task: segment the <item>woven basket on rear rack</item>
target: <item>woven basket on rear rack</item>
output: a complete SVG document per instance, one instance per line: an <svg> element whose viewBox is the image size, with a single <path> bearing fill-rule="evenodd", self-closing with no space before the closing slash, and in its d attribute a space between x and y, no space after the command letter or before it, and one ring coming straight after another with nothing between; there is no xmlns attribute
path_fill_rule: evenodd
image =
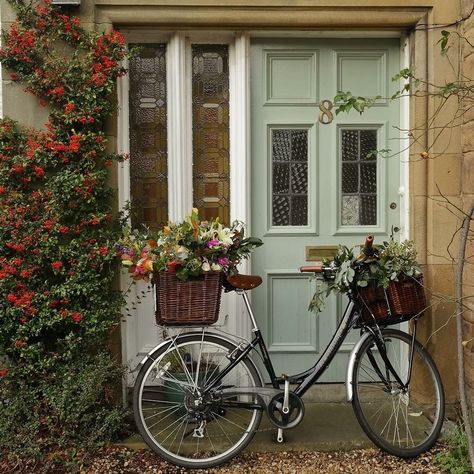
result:
<svg viewBox="0 0 474 474"><path fill-rule="evenodd" d="M223 277L221 272L209 272L204 274L202 279L183 282L177 279L175 273L159 272L154 275L156 302L156 322L160 325L210 325L217 321L219 314L222 284Z"/></svg>
<svg viewBox="0 0 474 474"><path fill-rule="evenodd" d="M403 277L398 281L392 281L387 289L370 284L366 287L360 288L358 297L362 308L362 319L368 323L373 323L374 321L387 323L387 320L394 319L396 323L400 317L411 317L421 313L426 309L426 300L422 278Z"/></svg>

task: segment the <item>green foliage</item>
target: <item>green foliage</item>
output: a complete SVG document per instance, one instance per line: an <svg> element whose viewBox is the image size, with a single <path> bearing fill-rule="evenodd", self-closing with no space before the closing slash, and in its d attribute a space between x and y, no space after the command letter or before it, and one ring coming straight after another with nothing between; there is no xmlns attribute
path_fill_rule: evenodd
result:
<svg viewBox="0 0 474 474"><path fill-rule="evenodd" d="M334 270L334 280L320 282L308 308L319 313L324 306L325 299L332 293L347 293L352 286L365 287L372 283L380 287L387 288L391 281L397 281L401 278L410 277L416 278L421 276L421 270L417 262L417 253L413 241L407 240L400 242L391 239L381 245L374 246L375 253L373 258L362 261L361 256L352 249L345 246L340 246L338 252L335 256L333 261L324 263L332 266Z"/></svg>
<svg viewBox="0 0 474 474"><path fill-rule="evenodd" d="M30 379L21 376L17 379L5 378L0 382L0 396L3 402L0 406L0 445L10 452L17 452L21 445L21 456L40 456L46 451L66 446L89 448L96 446L105 440L113 439L124 422L124 413L117 401L114 391L118 388L117 384L122 378L122 370L106 352L90 353L81 358L73 357L62 366L58 366L41 374L31 370Z"/></svg>
<svg viewBox="0 0 474 474"><path fill-rule="evenodd" d="M336 109L336 115L342 112L349 112L353 109L361 114L368 108L372 107L381 97L380 95L375 96L370 98L359 96L355 96L350 92L338 91L334 99L334 100L338 105Z"/></svg>
<svg viewBox="0 0 474 474"><path fill-rule="evenodd" d="M471 472L471 465L469 460L467 444L467 437L464 429L460 426L456 426L446 437L447 451L440 452L436 456L436 461L442 470L451 474L467 474ZM471 429L474 433L474 421L471 421ZM474 416L470 418L474 420Z"/></svg>
<svg viewBox="0 0 474 474"><path fill-rule="evenodd" d="M0 352L7 362L0 362L0 445L23 455L57 447L88 445L110 438L122 425L123 415L120 405L111 395L111 388L121 377L121 370L106 353L110 333L118 323L122 296L112 288L115 271L115 244L120 234L118 225L113 223L111 201L113 194L108 186L108 167L122 157L107 151L103 125L114 109L110 96L117 78L125 73L120 61L126 56L123 37L115 31L107 34L89 33L82 29L78 18L68 16L46 2L28 2L10 0L19 18L3 35L0 59L9 70L13 81L25 83L28 91L37 97L41 106L48 102L50 113L46 131L26 130L11 120L0 120Z"/></svg>

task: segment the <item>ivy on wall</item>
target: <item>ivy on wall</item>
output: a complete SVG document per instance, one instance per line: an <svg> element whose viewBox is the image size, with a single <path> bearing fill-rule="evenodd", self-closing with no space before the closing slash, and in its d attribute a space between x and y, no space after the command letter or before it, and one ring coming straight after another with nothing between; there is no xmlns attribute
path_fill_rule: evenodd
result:
<svg viewBox="0 0 474 474"><path fill-rule="evenodd" d="M28 92L36 96L39 106L49 106L49 119L45 127L38 123L38 130L26 129L9 119L0 120L0 357L0 429L0 446L24 454L39 453L54 446L87 445L112 437L121 426L123 414L110 385L120 383L121 371L108 352L107 343L111 331L119 320L121 296L113 291L114 263L118 226L114 226L111 207L112 192L107 184L110 165L122 157L107 151L104 123L114 110L112 96L117 78L125 74L120 61L127 55L123 36L115 31L105 34L84 31L78 18L67 15L46 1L7 0L17 13L17 19L3 35L0 59L13 81L23 84Z"/></svg>

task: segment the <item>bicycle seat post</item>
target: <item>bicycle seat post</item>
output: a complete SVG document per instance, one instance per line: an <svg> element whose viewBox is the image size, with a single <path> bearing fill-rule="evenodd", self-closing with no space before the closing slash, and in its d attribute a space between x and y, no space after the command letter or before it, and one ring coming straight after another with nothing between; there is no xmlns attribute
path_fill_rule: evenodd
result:
<svg viewBox="0 0 474 474"><path fill-rule="evenodd" d="M236 290L238 294L239 294L243 297L247 311L251 320L252 326L252 332L256 332L259 329L254 315L252 310L248 296L245 290Z"/></svg>

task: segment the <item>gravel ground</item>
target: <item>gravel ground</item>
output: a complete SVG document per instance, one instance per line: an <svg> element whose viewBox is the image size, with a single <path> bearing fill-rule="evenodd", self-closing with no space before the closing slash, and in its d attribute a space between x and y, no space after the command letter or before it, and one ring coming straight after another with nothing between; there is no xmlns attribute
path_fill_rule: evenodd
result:
<svg viewBox="0 0 474 474"><path fill-rule="evenodd" d="M0 473L30 474L37 473L60 474L66 473L95 474L172 474L191 472L196 474L233 473L284 474L336 473L367 474L391 473L402 474L428 473L435 474L441 473L434 460L435 454L444 448L438 447L414 460L403 460L383 453L375 449L328 452L298 451L263 453L249 453L241 455L223 466L207 470L186 470L168 464L148 450L133 450L113 445L88 455L86 459L69 463L68 467L47 467L43 464L31 463L21 466L7 465L5 461L0 460Z"/></svg>

